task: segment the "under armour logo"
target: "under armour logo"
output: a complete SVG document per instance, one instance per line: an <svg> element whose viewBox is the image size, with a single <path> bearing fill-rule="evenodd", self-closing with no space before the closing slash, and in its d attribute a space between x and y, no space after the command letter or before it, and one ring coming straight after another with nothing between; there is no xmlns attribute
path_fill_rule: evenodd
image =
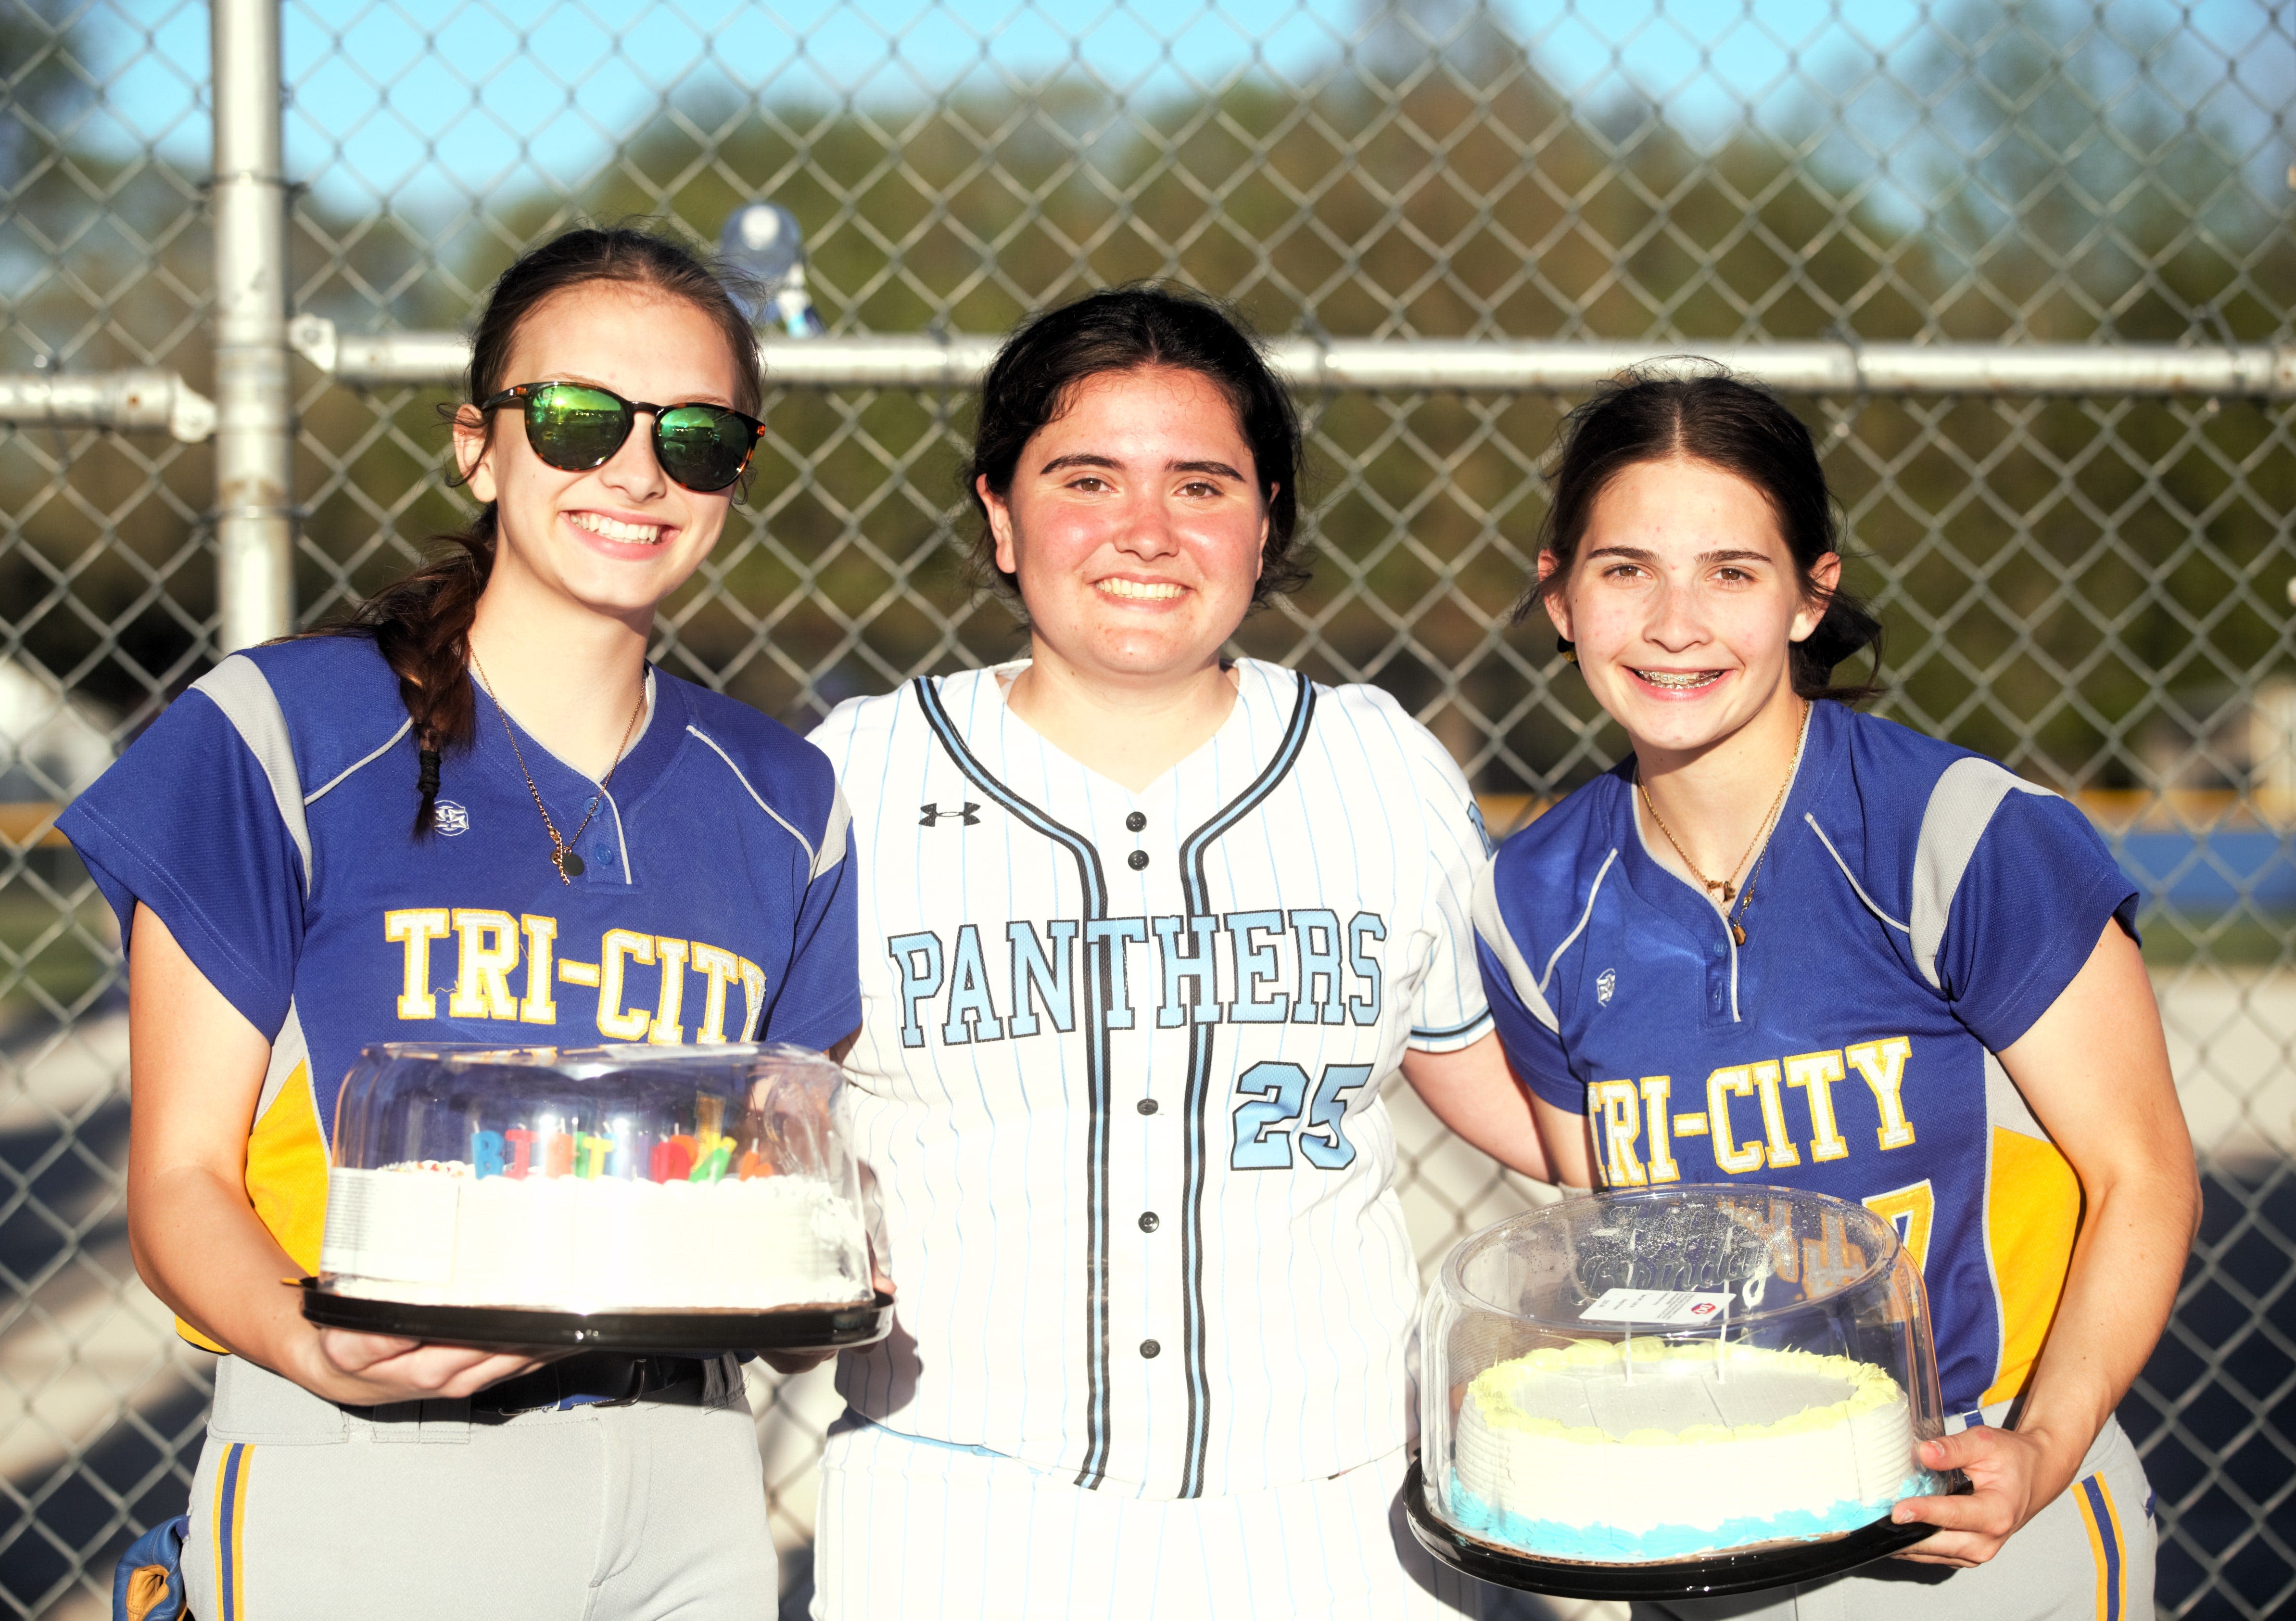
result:
<svg viewBox="0 0 2296 1621"><path fill-rule="evenodd" d="M978 802L965 802L960 810L949 810L931 803L921 806L920 827L931 827L940 819L960 819L964 827L978 826L980 821L979 811L980 808Z"/></svg>
<svg viewBox="0 0 2296 1621"><path fill-rule="evenodd" d="M1612 999L1617 987L1617 976L1614 969L1605 967L1597 977L1596 983L1598 1004L1606 1006Z"/></svg>

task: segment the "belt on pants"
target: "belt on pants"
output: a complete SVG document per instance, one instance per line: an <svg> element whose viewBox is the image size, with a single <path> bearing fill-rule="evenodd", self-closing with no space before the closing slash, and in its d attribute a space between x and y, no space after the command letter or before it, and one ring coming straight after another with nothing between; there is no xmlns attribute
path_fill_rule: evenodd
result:
<svg viewBox="0 0 2296 1621"><path fill-rule="evenodd" d="M706 1379L707 1362L691 1356L636 1356L610 1352L589 1352L574 1354L490 1386L470 1398L472 1412L507 1416L574 1404L623 1405Z"/></svg>

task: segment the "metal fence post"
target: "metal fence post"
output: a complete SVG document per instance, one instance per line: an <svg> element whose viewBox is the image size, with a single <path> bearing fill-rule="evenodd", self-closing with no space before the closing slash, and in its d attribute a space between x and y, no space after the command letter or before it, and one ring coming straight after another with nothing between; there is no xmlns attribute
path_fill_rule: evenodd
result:
<svg viewBox="0 0 2296 1621"><path fill-rule="evenodd" d="M216 391L218 416L215 457L219 642L226 653L284 634L292 628L291 423L290 418L284 249L286 186L283 174L279 0L214 0L211 15L214 172L211 200L214 240Z"/></svg>

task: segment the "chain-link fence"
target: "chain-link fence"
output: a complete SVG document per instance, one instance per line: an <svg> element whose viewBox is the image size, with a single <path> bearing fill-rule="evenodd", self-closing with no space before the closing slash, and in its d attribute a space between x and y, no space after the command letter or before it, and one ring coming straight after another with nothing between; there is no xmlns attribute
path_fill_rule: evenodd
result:
<svg viewBox="0 0 2296 1621"><path fill-rule="evenodd" d="M283 21L291 308L349 333L452 329L519 249L574 218L646 216L707 242L736 206L770 196L804 226L815 300L832 333L986 333L1093 284L1173 276L1237 301L1267 333L1324 338L1613 341L1683 349L1790 341L2183 346L2294 345L2296 9L2280 0L1743 0L1736 5L1578 0L1263 0L1068 7L1001 0L876 0L763 8L731 0L287 2ZM2289 633L2296 448L2284 404L2095 386L2015 396L1850 389L1801 398L1848 513L1852 582L1876 597L1889 628L1889 712L2079 796L2147 893L2144 935L2207 1180L2207 1224L2169 1334L2124 1410L2158 1489L2164 1613L2265 1617L2296 1595L2296 1208L2295 662ZM217 655L216 456L206 443L62 425L0 429L0 1600L13 1613L93 1613L125 1541L184 1502L207 1377L134 1277L124 1237L125 1028L119 959L104 909L51 826L54 809ZM1540 635L1506 628L1543 506L1538 465L1568 399L1519 389L1310 392L1316 583L1245 627L1245 650L1392 690L1454 750L1503 827L1614 759L1620 746ZM213 377L209 12L167 0L0 0L0 373L63 382L134 366ZM961 390L850 387L778 391L752 502L661 624L660 660L801 726L840 697L1011 653L1013 623L959 577ZM433 390L348 387L298 363L293 601L305 621L340 610L457 521ZM1423 1258L1521 1198L1487 1163L1409 1114L1406 1200ZM760 1395L777 1530L800 1582L825 1388L814 1378Z"/></svg>

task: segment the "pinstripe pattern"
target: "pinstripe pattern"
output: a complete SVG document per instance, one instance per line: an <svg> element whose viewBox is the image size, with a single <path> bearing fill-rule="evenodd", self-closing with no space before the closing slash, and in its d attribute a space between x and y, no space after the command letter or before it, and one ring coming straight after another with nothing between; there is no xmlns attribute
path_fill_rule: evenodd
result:
<svg viewBox="0 0 2296 1621"><path fill-rule="evenodd" d="M812 737L836 763L855 828L865 1018L849 1066L856 1146L877 1172L903 1334L840 1362L840 1387L855 1411L898 1431L989 1450L1100 1493L1151 1498L1218 1497L1327 1477L1391 1452L1408 1439L1406 1337L1418 1288L1409 1246L1390 1186L1398 1156L1381 1091L1409 1048L1449 1051L1488 1030L1467 914L1485 845L1464 782L1434 738L1371 688L1318 688L1291 671L1242 661L1234 708L1211 741L1137 793L1071 761L1006 708L996 671L964 672L841 706Z"/></svg>
<svg viewBox="0 0 2296 1621"><path fill-rule="evenodd" d="M1104 1473L1109 1443L1109 1335L1107 1301L1109 1255L1108 1164L1109 1087L1108 1014L1112 990L1108 946L1086 952L1085 1032L1091 1126L1086 1169L1087 1247L1086 1297L1090 1437L1076 1484L1088 1488L1099 1485ZM930 679L919 677L914 685L917 700L939 741L970 781L1035 830L1065 847L1075 859L1086 894L1085 919L1106 917L1106 887L1097 851L1090 842L1005 788L979 764L950 720Z"/></svg>
<svg viewBox="0 0 2296 1621"><path fill-rule="evenodd" d="M1190 1026L1191 1052L1185 1115L1186 1139L1183 1208L1184 1345L1188 1393L1187 1441L1178 1496L1195 1497L1202 1492L1208 1440L1210 1392L1206 1357L1206 1313L1203 1292L1202 1205L1207 1158L1206 1129L1217 1025L1199 1023ZM1181 847L1181 864L1190 917L1206 915L1211 907L1204 859L1210 845L1260 804L1291 770L1307 740L1315 706L1314 687L1300 675L1292 718L1274 759L1249 788L1190 835Z"/></svg>

